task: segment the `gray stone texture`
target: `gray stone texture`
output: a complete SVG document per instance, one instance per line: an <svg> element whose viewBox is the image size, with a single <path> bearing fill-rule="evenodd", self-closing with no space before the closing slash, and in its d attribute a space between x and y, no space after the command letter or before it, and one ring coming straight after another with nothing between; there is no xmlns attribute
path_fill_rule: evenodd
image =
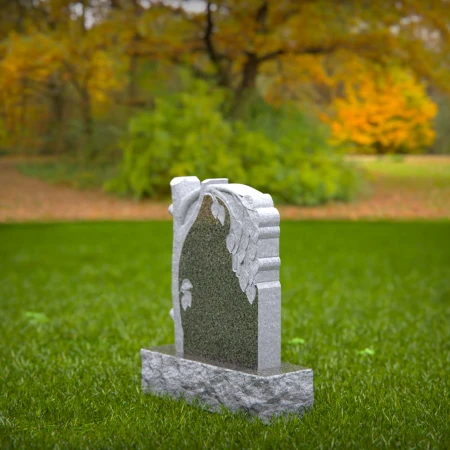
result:
<svg viewBox="0 0 450 450"><path fill-rule="evenodd" d="M173 216L174 232L172 264L172 287L173 309L171 313L174 319L176 351L179 356L207 357L218 363L232 363L245 367L261 370L280 367L281 287L279 281L279 215L270 196L245 185L231 184L225 179L212 179L201 182L195 177L180 177L171 181L173 203L169 209Z"/></svg>
<svg viewBox="0 0 450 450"><path fill-rule="evenodd" d="M168 395L175 398L183 398L190 403L197 399L202 406L211 411L217 412L221 410L222 405L233 411L242 411L251 415L255 415L266 421L274 417L290 413L301 414L313 405L313 370L286 364L281 365L278 370L273 369L259 372L247 370L240 371L227 367L215 366L202 361L181 358L176 355L174 346L165 346L157 348L141 350L142 364L142 384L144 392L162 395Z"/></svg>
<svg viewBox="0 0 450 450"><path fill-rule="evenodd" d="M141 350L142 364L142 384L145 392L181 397L192 403L195 398L210 411L219 411L223 405L233 411L240 410L266 419L287 413L301 413L313 404L313 370L281 363L281 286L279 280L280 259L279 254L279 214L270 196L245 185L229 184L227 179L213 179L200 182L197 177L182 177L171 180L172 202L169 211L173 217L172 290L173 307L170 313L175 327L175 345Z"/></svg>

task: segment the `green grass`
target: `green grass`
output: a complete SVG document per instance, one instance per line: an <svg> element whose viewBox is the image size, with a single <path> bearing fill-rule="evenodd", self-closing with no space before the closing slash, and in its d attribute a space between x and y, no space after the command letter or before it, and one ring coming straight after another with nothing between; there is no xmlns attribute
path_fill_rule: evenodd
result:
<svg viewBox="0 0 450 450"><path fill-rule="evenodd" d="M376 178L381 176L393 183L417 185L427 184L442 187L450 187L450 158L446 157L420 156L407 156L402 158L389 156L375 158L353 157L353 159L371 175Z"/></svg>
<svg viewBox="0 0 450 450"><path fill-rule="evenodd" d="M29 162L18 165L17 168L25 175L38 178L44 181L56 184L65 185L78 189L84 189L101 188L106 181L117 175L118 167L112 164L90 164L86 166L71 162L59 161L54 161L50 162Z"/></svg>
<svg viewBox="0 0 450 450"><path fill-rule="evenodd" d="M445 180L450 183L450 160L445 163L441 162L438 160L431 164L422 163L424 164L414 164L406 161L384 160L379 161L374 161L370 163L366 163L365 167L370 171L381 175L399 178L408 178L419 179L428 178Z"/></svg>
<svg viewBox="0 0 450 450"><path fill-rule="evenodd" d="M0 448L275 448L450 448L450 223L283 223L281 244L283 297L282 360L313 367L315 374L315 407L301 419L277 420L268 426L231 413L212 414L178 401L141 394L139 348L173 342L173 328L168 312L170 305L171 224L167 222L143 223L101 223L1 225L0 238Z"/></svg>

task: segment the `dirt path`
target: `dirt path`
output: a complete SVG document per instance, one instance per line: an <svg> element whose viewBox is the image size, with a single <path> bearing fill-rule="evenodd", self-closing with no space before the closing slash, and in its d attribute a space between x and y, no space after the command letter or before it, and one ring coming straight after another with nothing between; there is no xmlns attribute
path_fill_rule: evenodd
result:
<svg viewBox="0 0 450 450"><path fill-rule="evenodd" d="M306 218L313 219L326 219L369 220L386 219L390 220L433 219L450 218L450 190L445 191L445 200L442 191L425 190L420 188L414 189L399 187L391 188L382 178L373 183L371 195L352 203L339 203L309 208L300 208L287 206L280 208L280 213L283 218L288 219Z"/></svg>
<svg viewBox="0 0 450 450"><path fill-rule="evenodd" d="M49 184L43 181L23 175L15 169L15 161L0 160L0 222L49 221L93 220L133 220L170 219L166 204L147 201L138 202L128 199L120 199L98 191L78 191L68 187ZM450 189L435 191L433 187L405 187L397 186L393 189L386 180L380 179L374 182L373 195L355 203L343 204L334 204L311 208L287 206L278 206L283 219L347 219L351 220L366 219L429 219L450 218Z"/></svg>
<svg viewBox="0 0 450 450"><path fill-rule="evenodd" d="M0 161L0 222L19 221L59 221L82 220L126 220L167 219L171 217L167 211L168 205L151 202L137 202L132 200L116 198L99 191L79 191L65 186L50 184L35 178L27 177L16 170L13 163L5 161Z"/></svg>

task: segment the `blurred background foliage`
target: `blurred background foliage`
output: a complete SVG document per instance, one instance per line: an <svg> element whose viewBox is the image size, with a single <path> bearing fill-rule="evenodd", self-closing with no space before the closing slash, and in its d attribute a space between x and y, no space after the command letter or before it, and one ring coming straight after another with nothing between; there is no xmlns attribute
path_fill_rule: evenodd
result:
<svg viewBox="0 0 450 450"><path fill-rule="evenodd" d="M274 194L280 202L311 205L333 200L348 200L358 192L362 177L344 158L345 153L393 154L426 153L450 153L450 82L450 4L448 0L373 1L223 0L214 1L88 0L0 0L0 153L56 155L59 162L51 167L63 178L78 178L80 186L104 183L106 190L142 197L165 197L169 177L194 174L202 178L225 176Z"/></svg>
<svg viewBox="0 0 450 450"><path fill-rule="evenodd" d="M313 205L329 200L348 200L358 187L357 171L337 157L334 149L328 142L320 127L304 117L299 110L285 108L274 113L273 109L261 103L247 110L247 121L236 120L228 121L220 109L225 95L219 90L212 90L206 83L197 82L188 90L174 95L156 99L153 110L142 112L131 119L128 132L122 140L124 160L121 176L106 184L106 188L114 192L131 193L139 197L160 197L170 194L167 179L181 174L195 174L201 179L212 178L227 174L229 178L271 193L278 201L298 204Z"/></svg>

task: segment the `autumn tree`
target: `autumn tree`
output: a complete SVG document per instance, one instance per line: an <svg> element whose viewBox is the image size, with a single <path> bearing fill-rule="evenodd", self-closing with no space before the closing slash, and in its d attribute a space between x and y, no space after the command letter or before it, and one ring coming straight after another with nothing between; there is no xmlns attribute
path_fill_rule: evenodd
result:
<svg viewBox="0 0 450 450"><path fill-rule="evenodd" d="M24 119L26 110L39 105L40 117L45 116L45 99L49 105L49 126L55 129L55 150L61 151L65 148L66 122L66 105L68 96L75 96L78 100L83 138L79 150L80 159L89 158L95 154L93 115L111 102L110 94L118 88L118 80L120 76L119 63L111 55L111 37L100 28L101 22L95 26L88 26L88 19L86 15L87 2L72 2L65 0L28 3L28 10L22 5L25 12L21 23L27 23L21 35L14 31L3 43L3 57L0 61L0 85L3 98L3 114L10 132L17 134L19 129L25 128ZM39 117L31 121L39 121Z"/></svg>
<svg viewBox="0 0 450 450"><path fill-rule="evenodd" d="M392 67L409 70L412 76L449 92L449 42L450 0L363 1L295 0L214 0L196 1L197 10L190 9L191 2L178 0L0 0L0 84L2 99L0 113L4 124L16 133L25 127L23 123L34 124L26 127L37 135L45 125L55 131L51 140L55 150L64 151L69 117L78 117L82 126L81 155L96 155L95 119L113 105L130 105L129 115L133 113L132 108L148 106L151 102L139 76L141 67L155 63L165 67L167 79L175 72L173 64L188 68L195 75L223 88L230 94L229 112L236 117L244 111L249 98L259 94L274 103L294 98L307 87L319 109L325 109L352 89L344 83L353 79L355 90L357 73L350 67L353 61L370 66L375 65L388 75Z"/></svg>
<svg viewBox="0 0 450 450"><path fill-rule="evenodd" d="M357 1L333 2L326 0L301 1L295 0L274 1L266 0L209 0L204 2L205 9L204 13L190 13L180 6L180 2L152 1L147 13L152 16L162 9L171 10L172 20L184 24L179 33L171 35L174 43L168 55L175 61L190 65L195 73L205 78L213 78L218 85L231 89L234 93L233 110L237 111L250 92L256 90L258 77L269 67L287 57L304 56L319 57L337 52L346 52L385 65L393 64L407 66L420 76L449 91L448 78L450 72L449 55L450 4L448 0L434 0L430 3L416 0L394 2L381 0L369 3ZM184 43L184 49L179 46L180 38Z"/></svg>
<svg viewBox="0 0 450 450"><path fill-rule="evenodd" d="M346 149L360 153L416 153L430 147L433 143L435 135L433 128L437 107L428 95L426 87L412 71L396 66L385 66L365 60L355 55L337 53L319 59L303 56L296 56L290 59L283 59L283 72L273 74L270 85L264 92L266 100L270 103L277 104L290 100L306 103L310 110L331 126L334 144L352 144Z"/></svg>
<svg viewBox="0 0 450 450"><path fill-rule="evenodd" d="M23 36L13 33L3 46L4 57L0 62L0 81L1 115L10 139L9 145L18 145L30 133L30 129L37 128L35 132L40 131L39 126L45 117L41 108L47 95L52 95L50 81L54 77L58 70L59 53L50 39L43 35L33 33L27 36ZM59 124L59 119L55 117L55 124Z"/></svg>
<svg viewBox="0 0 450 450"><path fill-rule="evenodd" d="M427 95L423 83L418 83L412 75L398 68L391 68L388 72L373 70L360 73L359 79L345 82L345 95L334 100L334 111L331 117L327 117L326 121L330 123L334 141L338 143L355 144L355 152L384 154L389 153L418 153L433 143L435 136L432 125L432 121L437 113L437 107Z"/></svg>

